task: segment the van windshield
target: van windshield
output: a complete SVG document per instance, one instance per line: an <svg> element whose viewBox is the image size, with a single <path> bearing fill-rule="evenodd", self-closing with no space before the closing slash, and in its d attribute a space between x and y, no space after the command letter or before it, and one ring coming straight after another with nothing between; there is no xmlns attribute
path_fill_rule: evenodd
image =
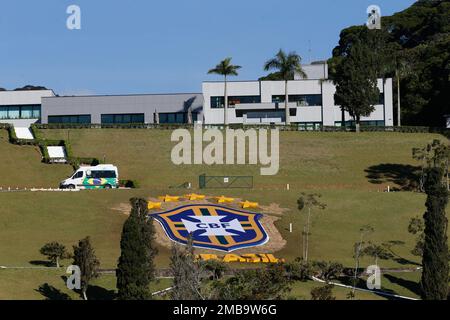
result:
<svg viewBox="0 0 450 320"><path fill-rule="evenodd" d="M84 172L80 171L76 173L75 173L72 178L72 179L76 179L81 178L83 177L83 173Z"/></svg>

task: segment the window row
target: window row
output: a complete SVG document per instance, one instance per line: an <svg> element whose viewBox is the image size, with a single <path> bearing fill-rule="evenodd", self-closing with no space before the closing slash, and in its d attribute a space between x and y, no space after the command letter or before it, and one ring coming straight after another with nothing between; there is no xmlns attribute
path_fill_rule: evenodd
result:
<svg viewBox="0 0 450 320"><path fill-rule="evenodd" d="M232 107L237 104L246 104L261 103L261 97L259 96L229 96L228 99L228 104L231 108ZM211 108L224 108L225 103L225 99L224 96L214 96L212 97L211 98Z"/></svg>
<svg viewBox="0 0 450 320"><path fill-rule="evenodd" d="M313 94L309 95L289 95L288 100L291 103L297 103L297 106L321 106L322 104L322 95L320 94ZM285 96L283 95L274 95L276 96L272 96L272 102L275 103L284 103L285 101Z"/></svg>
<svg viewBox="0 0 450 320"><path fill-rule="evenodd" d="M189 121L188 117L189 117L188 113L186 112L180 112L178 113L159 113L158 115L160 124L179 124L188 123ZM192 115L192 121L195 122L198 120L198 113L193 112Z"/></svg>
<svg viewBox="0 0 450 320"><path fill-rule="evenodd" d="M144 114L102 114L101 117L101 123L104 124L129 124L131 123L136 124L141 123L145 123L145 119Z"/></svg>
<svg viewBox="0 0 450 320"><path fill-rule="evenodd" d="M38 105L23 105L21 106L0 106L0 119L39 119L41 116L41 107Z"/></svg>
<svg viewBox="0 0 450 320"><path fill-rule="evenodd" d="M361 121L360 124L362 126L385 126L385 121L373 120L371 121ZM347 127L351 127L355 126L355 121L351 120L352 121L345 121L345 123ZM336 121L334 125L339 127L342 126L342 121Z"/></svg>
<svg viewBox="0 0 450 320"><path fill-rule="evenodd" d="M51 124L90 124L91 122L91 116L89 115L65 115L61 116L48 116L48 123Z"/></svg>

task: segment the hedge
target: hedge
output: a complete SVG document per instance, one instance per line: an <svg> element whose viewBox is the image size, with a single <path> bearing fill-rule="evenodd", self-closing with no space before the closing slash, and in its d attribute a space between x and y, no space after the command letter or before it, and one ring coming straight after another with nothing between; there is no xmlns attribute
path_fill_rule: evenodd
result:
<svg viewBox="0 0 450 320"><path fill-rule="evenodd" d="M39 131L35 129L159 129L163 130L186 129L191 129L195 126L192 124L35 124L31 126L35 137L39 137ZM233 129L275 129L277 128L281 131L309 131L332 132L355 131L355 127L320 126L317 128L305 128L303 124L292 124L287 126L282 124L231 124L226 127ZM450 129L442 128L419 126L404 126L400 127L376 126L366 126L362 125L359 130L362 132L391 132L414 133L439 133L450 137ZM223 129L225 125L204 125L203 128L206 129L212 128Z"/></svg>

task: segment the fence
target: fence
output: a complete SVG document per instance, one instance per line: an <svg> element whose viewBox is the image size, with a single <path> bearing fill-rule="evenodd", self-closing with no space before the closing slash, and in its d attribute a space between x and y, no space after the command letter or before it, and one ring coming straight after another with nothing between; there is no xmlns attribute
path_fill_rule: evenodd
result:
<svg viewBox="0 0 450 320"><path fill-rule="evenodd" d="M199 176L199 188L202 189L234 189L232 188L253 189L253 176L208 176L204 174Z"/></svg>

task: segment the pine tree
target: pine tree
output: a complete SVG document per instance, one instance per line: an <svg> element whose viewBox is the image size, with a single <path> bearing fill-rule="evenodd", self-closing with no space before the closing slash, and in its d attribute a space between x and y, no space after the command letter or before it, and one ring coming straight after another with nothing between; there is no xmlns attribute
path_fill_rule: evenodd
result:
<svg viewBox="0 0 450 320"><path fill-rule="evenodd" d="M448 293L448 277L449 271L447 233L448 222L445 211L448 201L448 192L443 180L443 170L439 167L432 167L427 169L425 188L427 196L426 206L427 210L424 216L425 223L423 251L423 261L422 259L423 270L421 282L422 294L423 300L446 300Z"/></svg>
<svg viewBox="0 0 450 320"><path fill-rule="evenodd" d="M153 260L158 251L154 246L154 241L155 233L153 225L153 219L148 216L147 202L142 199L131 199L132 210L130 215L123 227L121 242L121 254L116 272L118 293L119 300L146 300L152 298L149 289L150 282L155 279L155 268Z"/></svg>
<svg viewBox="0 0 450 320"><path fill-rule="evenodd" d="M73 246L74 254L74 260L73 264L79 267L81 272L81 292L84 299L87 300L87 296L86 294L90 281L98 276L98 270L100 263L98 259L96 258L94 250L90 242L90 238L86 237L85 239L80 240L78 246Z"/></svg>

